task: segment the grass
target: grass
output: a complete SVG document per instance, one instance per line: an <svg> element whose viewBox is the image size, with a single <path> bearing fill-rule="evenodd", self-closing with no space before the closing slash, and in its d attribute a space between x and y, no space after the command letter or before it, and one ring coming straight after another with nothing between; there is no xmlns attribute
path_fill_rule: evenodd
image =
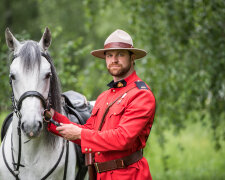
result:
<svg viewBox="0 0 225 180"><path fill-rule="evenodd" d="M201 123L189 124L186 129L182 131L179 135L175 136L174 135L171 130L164 132L167 140L164 148L162 149L157 142L157 137L154 133L154 127L148 143L144 154L147 159L149 163L152 176L154 180L213 180L220 180L225 179L225 150L224 152L225 142L221 141L222 148L219 150L215 150L214 145L212 134L212 130L207 126L203 127Z"/></svg>
<svg viewBox="0 0 225 180"><path fill-rule="evenodd" d="M165 132L166 141L164 149L160 148L158 141L159 137L156 135L154 125L151 134L144 152L144 155L148 161L150 166L150 170L153 178L153 180L214 180L220 180L225 179L225 141L221 141L222 148L220 150L216 151L214 147L214 143L212 134L212 130L208 126L204 126L200 123L187 124L186 130L181 131L181 133L175 136L172 130L169 130ZM1 113L0 118L0 128L3 120L7 115L7 113ZM220 127L222 130L224 128Z"/></svg>

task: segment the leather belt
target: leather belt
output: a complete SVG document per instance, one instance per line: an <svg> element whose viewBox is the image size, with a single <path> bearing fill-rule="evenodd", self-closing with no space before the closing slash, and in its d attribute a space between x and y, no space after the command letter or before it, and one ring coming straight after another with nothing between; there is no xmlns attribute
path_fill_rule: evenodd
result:
<svg viewBox="0 0 225 180"><path fill-rule="evenodd" d="M98 163L94 163L95 168L98 173L101 173L107 171L118 169L125 168L130 165L138 161L143 158L142 150L140 150L128 156L122 158L109 161Z"/></svg>

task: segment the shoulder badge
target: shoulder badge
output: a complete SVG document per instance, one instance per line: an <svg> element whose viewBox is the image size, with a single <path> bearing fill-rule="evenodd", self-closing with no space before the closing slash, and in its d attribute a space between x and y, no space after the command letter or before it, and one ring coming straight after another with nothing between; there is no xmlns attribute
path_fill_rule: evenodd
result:
<svg viewBox="0 0 225 180"><path fill-rule="evenodd" d="M138 89L147 89L148 90L149 89L146 84L142 81L136 81L135 83Z"/></svg>

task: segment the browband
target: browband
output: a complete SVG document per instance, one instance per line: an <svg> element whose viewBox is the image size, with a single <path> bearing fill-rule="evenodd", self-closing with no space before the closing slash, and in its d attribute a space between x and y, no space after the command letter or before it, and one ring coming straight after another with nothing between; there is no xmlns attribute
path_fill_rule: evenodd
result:
<svg viewBox="0 0 225 180"><path fill-rule="evenodd" d="M50 64L51 60L51 59L48 53L47 54L42 52L41 51L41 56L45 57ZM14 56L13 54L12 61L20 55L16 54Z"/></svg>

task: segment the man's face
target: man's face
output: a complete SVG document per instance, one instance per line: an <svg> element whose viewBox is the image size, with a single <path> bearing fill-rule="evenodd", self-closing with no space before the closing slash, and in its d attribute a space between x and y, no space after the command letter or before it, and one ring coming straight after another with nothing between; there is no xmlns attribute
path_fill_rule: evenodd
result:
<svg viewBox="0 0 225 180"><path fill-rule="evenodd" d="M133 68L134 55L130 55L128 51L126 50L114 50L110 51L106 51L106 55L105 57L106 61L106 65L109 72L112 76L122 78L126 77L126 76Z"/></svg>

